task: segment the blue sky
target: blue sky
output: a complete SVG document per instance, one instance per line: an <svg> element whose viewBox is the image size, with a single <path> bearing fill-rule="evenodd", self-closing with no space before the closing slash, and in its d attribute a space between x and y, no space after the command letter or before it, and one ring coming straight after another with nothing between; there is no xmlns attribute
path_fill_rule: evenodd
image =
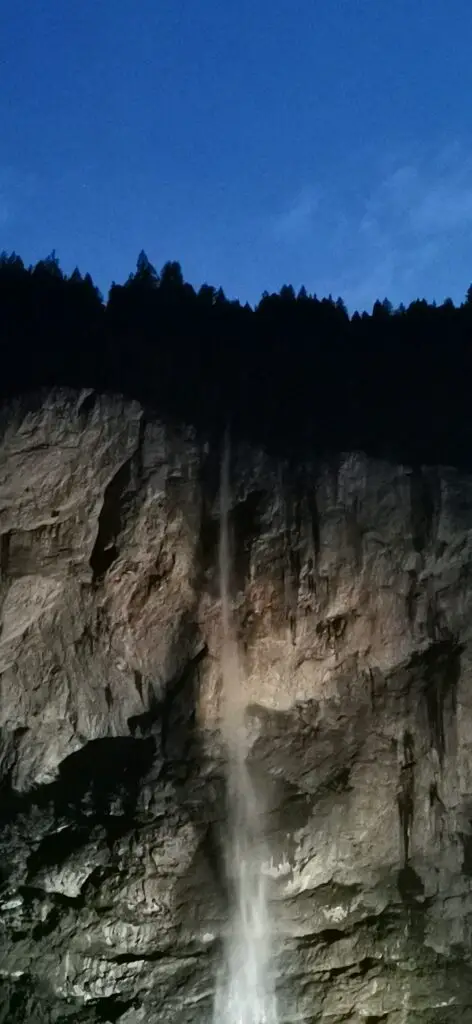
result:
<svg viewBox="0 0 472 1024"><path fill-rule="evenodd" d="M188 280L222 285L228 295L255 302L263 289L273 290L289 282L321 294L341 294L351 306L370 306L376 297L407 301L417 296L461 300L472 278L472 5L469 0L165 0L0 0L0 248L15 249L30 263L55 249L64 268L90 270L102 290L129 274L142 247L159 268L167 259L179 259Z"/></svg>

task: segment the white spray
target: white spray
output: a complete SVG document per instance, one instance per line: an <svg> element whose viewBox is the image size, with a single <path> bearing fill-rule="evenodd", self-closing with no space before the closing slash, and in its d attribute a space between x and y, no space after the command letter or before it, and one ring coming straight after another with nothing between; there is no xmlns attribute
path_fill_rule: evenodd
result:
<svg viewBox="0 0 472 1024"><path fill-rule="evenodd" d="M230 490L229 475L230 458L229 443L225 444L221 481L220 583L221 589L223 706L222 711L222 728L228 755L228 834L226 848L226 870L233 901L223 965L217 980L214 1009L214 1024L276 1024L277 1016L271 945L271 925L268 907L266 879L261 868L265 855L261 818L261 801L251 782L246 762L245 706L242 671L232 617L230 589L231 565L229 527Z"/></svg>

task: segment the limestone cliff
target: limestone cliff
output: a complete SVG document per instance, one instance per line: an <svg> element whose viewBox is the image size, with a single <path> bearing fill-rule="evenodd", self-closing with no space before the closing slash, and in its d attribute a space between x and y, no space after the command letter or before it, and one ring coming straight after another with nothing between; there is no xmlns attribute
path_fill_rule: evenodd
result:
<svg viewBox="0 0 472 1024"><path fill-rule="evenodd" d="M0 428L0 1021L118 1021L122 1024L208 1022L227 909L219 841L225 826L224 774L218 728L220 622L217 572L219 447L190 430L164 424L117 398L58 392L5 407ZM441 1023L472 1020L472 478L448 468L411 469L347 454L325 463L291 465L241 447L234 452L232 521L236 616L245 664L251 767L266 799L273 915L276 920L281 1018L287 1021Z"/></svg>

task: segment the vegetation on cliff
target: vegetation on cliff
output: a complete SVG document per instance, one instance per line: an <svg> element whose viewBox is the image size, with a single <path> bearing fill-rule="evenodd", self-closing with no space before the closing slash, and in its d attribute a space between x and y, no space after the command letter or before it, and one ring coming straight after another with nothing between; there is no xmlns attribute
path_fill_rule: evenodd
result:
<svg viewBox="0 0 472 1024"><path fill-rule="evenodd" d="M448 300L439 306L420 300L394 310L388 300L376 302L371 313L348 313L342 299L322 298L285 286L277 294L264 294L256 308L226 299L223 291L204 284L198 292L184 280L179 263L169 262L159 274L142 252L134 272L123 285L112 284L106 303L89 275L63 273L55 254L27 269L18 255L4 253L0 258L0 295L1 391L3 397L47 385L89 386L138 398L164 416L172 416L218 432L229 418L236 432L256 442L298 453L356 448L409 461L472 463L472 423L470 393L472 374L472 286L460 308Z"/></svg>

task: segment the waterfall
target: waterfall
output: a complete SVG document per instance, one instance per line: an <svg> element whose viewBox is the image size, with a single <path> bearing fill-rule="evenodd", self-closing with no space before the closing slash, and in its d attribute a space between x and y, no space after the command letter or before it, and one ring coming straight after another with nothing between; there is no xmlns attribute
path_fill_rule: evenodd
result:
<svg viewBox="0 0 472 1024"><path fill-rule="evenodd" d="M217 979L214 1008L214 1024L276 1024L277 1016L272 963L271 925L267 895L267 882L261 867L266 856L262 823L263 801L252 784L246 761L245 705L242 670L232 616L231 595L231 559L229 525L230 491L230 449L228 440L225 445L221 476L220 586L221 590L223 703L222 710L222 729L227 751L228 830L225 844L226 870L231 900L229 930L226 940L224 961Z"/></svg>

